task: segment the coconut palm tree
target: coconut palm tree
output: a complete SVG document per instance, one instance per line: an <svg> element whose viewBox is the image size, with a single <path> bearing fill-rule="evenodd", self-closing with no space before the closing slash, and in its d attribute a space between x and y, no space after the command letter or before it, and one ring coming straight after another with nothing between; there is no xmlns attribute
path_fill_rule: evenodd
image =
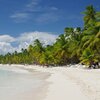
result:
<svg viewBox="0 0 100 100"><path fill-rule="evenodd" d="M57 63L60 64L65 64L67 61L68 56L67 52L68 54L67 49L67 40L64 34L63 34L59 35L59 37L57 39L55 45L54 43L54 48L56 60L55 59L57 65Z"/></svg>
<svg viewBox="0 0 100 100"><path fill-rule="evenodd" d="M95 52L89 48L86 48L83 52L82 56L80 57L81 63L85 63L84 64L89 66L87 67L92 67L92 65L96 62L98 62L98 58L95 56Z"/></svg>
<svg viewBox="0 0 100 100"><path fill-rule="evenodd" d="M93 26L95 22L96 18L95 17L96 12L93 6L94 5L90 5L86 7L86 11L82 13L86 14L85 15L84 20L84 26L86 29L90 26Z"/></svg>

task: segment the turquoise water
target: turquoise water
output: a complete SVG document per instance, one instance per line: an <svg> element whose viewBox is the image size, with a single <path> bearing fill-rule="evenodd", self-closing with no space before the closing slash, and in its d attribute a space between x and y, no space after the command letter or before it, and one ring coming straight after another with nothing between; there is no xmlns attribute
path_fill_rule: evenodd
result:
<svg viewBox="0 0 100 100"><path fill-rule="evenodd" d="M16 97L16 100L17 100L16 96L19 95L26 93L32 90L35 90L40 87L43 83L43 81L39 79L33 74L29 72L26 71L26 72L21 70L21 72L18 68L18 72L14 71L15 70L11 71L10 72L10 68L9 71L7 67L7 69L5 68L1 69L3 68L0 68L0 100L15 100ZM21 100L23 99L18 99ZM18 73L19 72L21 73Z"/></svg>

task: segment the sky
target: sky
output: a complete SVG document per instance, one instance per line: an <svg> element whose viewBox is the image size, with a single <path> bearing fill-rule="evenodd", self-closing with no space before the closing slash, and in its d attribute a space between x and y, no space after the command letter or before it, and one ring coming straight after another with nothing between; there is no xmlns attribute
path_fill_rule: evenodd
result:
<svg viewBox="0 0 100 100"><path fill-rule="evenodd" d="M0 54L6 53L8 52L12 52L17 49L17 51L20 51L21 48L25 48L27 47L26 44L29 45L33 40L37 38L42 39L47 43L54 41L59 34L63 33L65 27L76 27L83 26L83 20L82 22L83 16L82 12L84 11L86 6L93 4L97 11L100 11L100 0L0 0ZM45 41L44 39L45 36ZM8 49L9 47L9 51ZM28 37L30 38L27 38Z"/></svg>

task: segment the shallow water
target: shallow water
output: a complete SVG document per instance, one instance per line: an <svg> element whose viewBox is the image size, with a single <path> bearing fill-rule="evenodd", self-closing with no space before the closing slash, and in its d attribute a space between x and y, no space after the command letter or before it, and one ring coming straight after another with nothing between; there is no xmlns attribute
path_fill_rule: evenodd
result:
<svg viewBox="0 0 100 100"><path fill-rule="evenodd" d="M31 91L35 93L36 90L44 84L44 81L38 78L34 73L34 72L32 73L25 70L19 69L17 70L19 71L13 71L16 69L10 70L9 68L3 67L5 68L0 67L0 100L25 100L21 98L24 97L23 98L25 97L23 96L27 94L28 95L27 93L31 92ZM27 98L26 100L28 100ZM18 73L19 72L21 73ZM21 96L22 94L22 97Z"/></svg>

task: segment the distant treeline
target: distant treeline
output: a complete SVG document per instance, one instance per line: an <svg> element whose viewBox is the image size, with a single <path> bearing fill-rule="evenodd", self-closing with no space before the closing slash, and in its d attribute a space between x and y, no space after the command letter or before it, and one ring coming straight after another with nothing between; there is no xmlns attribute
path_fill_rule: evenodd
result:
<svg viewBox="0 0 100 100"><path fill-rule="evenodd" d="M5 64L31 64L48 65L46 66L53 65L51 66L64 65L70 64L81 63L87 65L90 67L93 65L98 65L98 64L100 61L100 12L97 12L92 5L88 5L90 6L87 6L85 11L83 12L84 16L84 25L82 28L78 27L77 28L67 27L64 30L64 34L59 35L59 37L57 38L55 43L51 45L43 46L43 45L37 38L34 42L33 45L28 45L30 46L26 49L22 49L22 52L18 53L16 50L14 53L8 53L5 55L0 55L0 63Z"/></svg>

